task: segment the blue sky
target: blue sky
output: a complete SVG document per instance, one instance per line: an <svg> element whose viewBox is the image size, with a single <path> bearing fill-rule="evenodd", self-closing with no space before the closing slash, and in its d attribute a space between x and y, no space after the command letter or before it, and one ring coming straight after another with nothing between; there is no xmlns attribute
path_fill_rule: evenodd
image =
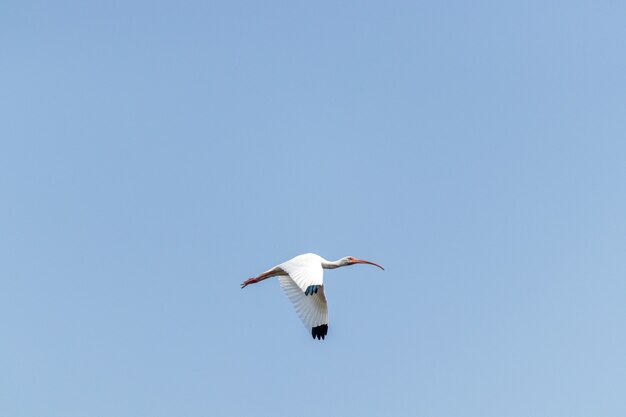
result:
<svg viewBox="0 0 626 417"><path fill-rule="evenodd" d="M0 6L0 196L0 329L0 414L13 417L260 416L622 416L626 414L626 314L626 163L626 7L618 2L362 2L354 4L331 2L7 1ZM275 280L239 290L240 282L298 254L312 251L332 260L349 254L383 264L385 272L362 265L325 273L330 308L329 338L313 342Z"/></svg>

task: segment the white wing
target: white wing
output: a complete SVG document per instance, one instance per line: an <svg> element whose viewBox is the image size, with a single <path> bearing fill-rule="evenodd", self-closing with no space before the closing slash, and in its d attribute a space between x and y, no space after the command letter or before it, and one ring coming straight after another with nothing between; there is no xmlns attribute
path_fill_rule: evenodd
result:
<svg viewBox="0 0 626 417"><path fill-rule="evenodd" d="M287 273L303 292L307 292L310 286L315 285L323 285L323 269L321 264L322 258L314 254L304 254L295 257L277 266Z"/></svg>
<svg viewBox="0 0 626 417"><path fill-rule="evenodd" d="M311 330L312 338L324 339L328 330L328 313L326 297L325 297L323 285L318 286L317 292L307 296L296 283L288 276L279 276L278 278L281 286L290 300L292 302L299 317L306 327Z"/></svg>
<svg viewBox="0 0 626 417"><path fill-rule="evenodd" d="M306 327L310 329L313 337L319 339L324 339L327 334L328 328L328 311L326 298L324 293L323 280L323 270L321 264L321 258L313 254L304 254L296 257L278 266L289 275L287 276L278 276L281 286L290 300L293 304L299 317Z"/></svg>

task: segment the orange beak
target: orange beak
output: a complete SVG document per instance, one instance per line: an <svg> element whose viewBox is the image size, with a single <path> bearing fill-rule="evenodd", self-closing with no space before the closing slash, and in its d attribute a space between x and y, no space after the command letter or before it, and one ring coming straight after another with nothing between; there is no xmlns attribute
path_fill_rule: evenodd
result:
<svg viewBox="0 0 626 417"><path fill-rule="evenodd" d="M385 269L382 266L370 261L364 260L354 259L356 260L351 261L350 264L355 264L359 263L364 264L368 264L376 266L383 270Z"/></svg>

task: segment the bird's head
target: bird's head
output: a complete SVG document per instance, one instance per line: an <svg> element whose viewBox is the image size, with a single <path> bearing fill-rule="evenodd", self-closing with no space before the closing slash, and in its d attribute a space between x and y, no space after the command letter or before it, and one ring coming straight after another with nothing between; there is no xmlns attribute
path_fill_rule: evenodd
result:
<svg viewBox="0 0 626 417"><path fill-rule="evenodd" d="M364 264L368 264L376 266L383 270L385 269L382 266L370 261L358 259L351 256L348 256L341 259L341 266L345 265Z"/></svg>

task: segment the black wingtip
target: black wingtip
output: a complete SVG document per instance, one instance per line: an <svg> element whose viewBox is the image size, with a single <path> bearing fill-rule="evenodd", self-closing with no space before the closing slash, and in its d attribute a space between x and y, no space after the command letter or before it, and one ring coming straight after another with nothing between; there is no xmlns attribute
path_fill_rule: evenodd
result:
<svg viewBox="0 0 626 417"><path fill-rule="evenodd" d="M320 289L321 285L311 285L307 287L305 291L305 295L307 296L315 294L317 294L319 289Z"/></svg>
<svg viewBox="0 0 626 417"><path fill-rule="evenodd" d="M318 340L323 339L324 339L328 332L328 324L324 324L319 326L315 327L312 328L312 336L315 340L316 337Z"/></svg>

